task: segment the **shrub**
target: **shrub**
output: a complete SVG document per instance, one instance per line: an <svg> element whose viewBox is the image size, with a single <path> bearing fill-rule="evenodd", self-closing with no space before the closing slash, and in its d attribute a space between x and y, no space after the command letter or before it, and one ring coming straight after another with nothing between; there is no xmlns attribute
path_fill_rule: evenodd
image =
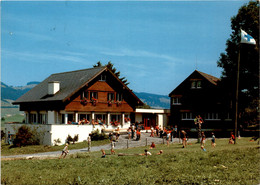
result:
<svg viewBox="0 0 260 185"><path fill-rule="evenodd" d="M73 142L73 138L69 135L68 135L67 139L66 139L68 144L70 144L70 142Z"/></svg>
<svg viewBox="0 0 260 185"><path fill-rule="evenodd" d="M59 137L58 139L54 139L54 145L57 146L61 143L61 141Z"/></svg>
<svg viewBox="0 0 260 185"><path fill-rule="evenodd" d="M100 133L98 129L96 130L91 132L90 137L91 135L91 140L94 141L107 139L108 138L107 134L106 136L104 132Z"/></svg>
<svg viewBox="0 0 260 185"><path fill-rule="evenodd" d="M73 144L78 141L78 134L74 136L73 140Z"/></svg>
<svg viewBox="0 0 260 185"><path fill-rule="evenodd" d="M40 143L40 142L39 138L37 138L35 133L32 132L30 128L24 125L22 126L18 129L18 131L15 135L14 142L13 140L13 145L14 147L18 147L30 145L39 145Z"/></svg>
<svg viewBox="0 0 260 185"><path fill-rule="evenodd" d="M2 141L5 137L5 134L3 130L1 130L1 139Z"/></svg>

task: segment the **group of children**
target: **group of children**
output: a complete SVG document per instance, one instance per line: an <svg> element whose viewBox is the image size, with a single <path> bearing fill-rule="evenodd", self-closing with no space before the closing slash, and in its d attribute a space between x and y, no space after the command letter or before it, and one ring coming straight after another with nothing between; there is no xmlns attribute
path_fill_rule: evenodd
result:
<svg viewBox="0 0 260 185"><path fill-rule="evenodd" d="M138 154L132 154L132 155L147 156L152 155L151 151L150 153L146 148L144 151L144 153ZM105 150L103 149L101 149L102 156L101 157L101 158L105 158L106 156ZM157 153L155 154L160 155L163 153L163 150L161 150ZM125 154L120 154L123 155L127 155ZM112 156L112 153L111 154Z"/></svg>
<svg viewBox="0 0 260 185"><path fill-rule="evenodd" d="M187 136L185 131L183 129L181 132L181 135L183 147L184 149L187 145ZM204 132L201 132L201 149L204 151L206 151L205 146L206 140L206 136ZM68 147L68 143L66 143L64 149L63 149L61 154L59 158L65 158L69 152ZM216 139L214 134L212 131L211 142L211 146L214 148L216 145ZM114 149L115 148L115 144L111 138L111 155L115 154L116 153ZM231 134L229 141L229 144L234 144L235 138L235 137L232 131ZM101 150L102 154L102 158L105 158L106 156L105 150L103 149ZM153 141L149 149L153 149L156 147L154 142ZM144 154L138 154L141 155L151 155L151 153L147 151L146 149ZM169 145L168 141L170 136L167 133L167 145ZM163 153L163 152L161 149L158 154L157 152L158 156L159 155Z"/></svg>
<svg viewBox="0 0 260 185"><path fill-rule="evenodd" d="M135 137L136 141L139 141L141 138L141 133L139 128L133 124L131 127L129 127L127 131L128 135L128 139L131 140L129 139L134 139Z"/></svg>
<svg viewBox="0 0 260 185"><path fill-rule="evenodd" d="M203 132L201 132L201 149L204 151L206 151L205 147L206 137L205 133ZM211 141L211 145L214 149L216 145L215 139L215 136L213 132L212 133Z"/></svg>
<svg viewBox="0 0 260 185"><path fill-rule="evenodd" d="M181 132L181 136L183 147L184 148L188 147L187 146L187 134L183 129ZM201 149L204 151L206 151L205 147L206 137L205 133L203 132L201 132L201 140L200 138L201 144ZM215 137L214 133L212 131L211 146L214 148L216 146Z"/></svg>

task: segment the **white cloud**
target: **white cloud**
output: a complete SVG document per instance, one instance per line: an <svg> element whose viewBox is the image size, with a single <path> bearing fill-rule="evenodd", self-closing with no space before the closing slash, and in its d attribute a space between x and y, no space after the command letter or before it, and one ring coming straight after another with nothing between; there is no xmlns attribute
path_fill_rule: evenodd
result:
<svg viewBox="0 0 260 185"><path fill-rule="evenodd" d="M102 51L101 54L113 56L126 57L124 56L133 57L145 57L161 59L172 61L179 61L180 59L174 57L169 55L154 53L154 52L139 50L124 49L114 50L110 50L106 49L106 51Z"/></svg>
<svg viewBox="0 0 260 185"><path fill-rule="evenodd" d="M54 53L37 53L17 51L12 51L2 50L2 56L4 57L17 59L22 60L26 62L42 63L51 62L66 62L79 63L86 64L86 59L81 57L79 57L80 53L67 52L62 52L58 54Z"/></svg>

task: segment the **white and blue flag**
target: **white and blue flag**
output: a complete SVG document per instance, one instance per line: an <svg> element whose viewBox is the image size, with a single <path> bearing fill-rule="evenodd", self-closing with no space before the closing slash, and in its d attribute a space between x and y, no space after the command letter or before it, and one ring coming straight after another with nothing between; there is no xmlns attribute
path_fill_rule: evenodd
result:
<svg viewBox="0 0 260 185"><path fill-rule="evenodd" d="M252 44L254 44L255 46L256 42L255 39L244 31L244 30L241 29L241 43Z"/></svg>

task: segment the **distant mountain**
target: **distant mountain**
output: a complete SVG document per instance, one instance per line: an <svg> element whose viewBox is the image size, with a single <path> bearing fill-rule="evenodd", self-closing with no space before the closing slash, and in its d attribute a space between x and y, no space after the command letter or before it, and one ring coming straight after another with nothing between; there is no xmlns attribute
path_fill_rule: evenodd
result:
<svg viewBox="0 0 260 185"><path fill-rule="evenodd" d="M15 100L17 99L24 94L30 90L35 86L38 84L40 83L38 82L30 82L26 84L28 85L24 86L20 86L16 87L9 86L5 84L2 81L1 83L1 99L2 101L7 99L10 100Z"/></svg>
<svg viewBox="0 0 260 185"><path fill-rule="evenodd" d="M148 93L143 92L137 93L139 92L134 92L142 101L148 105L153 108L157 108L170 109L170 98L168 96L164 95L160 95Z"/></svg>
<svg viewBox="0 0 260 185"><path fill-rule="evenodd" d="M11 104L14 101L27 92L39 83L40 82L30 82L25 86L14 87L6 85L5 83L1 82L1 116L3 117L23 113L19 111L19 106Z"/></svg>
<svg viewBox="0 0 260 185"><path fill-rule="evenodd" d="M12 102L16 100L21 96L30 90L38 84L41 82L30 82L25 86L21 86L15 87L9 86L1 82L1 107L2 111L4 108L17 108L17 112L18 110L18 106L16 106L12 105ZM139 92L134 92L141 100L152 108L158 108L169 109L170 107L170 99L168 96L164 95L158 95L149 93Z"/></svg>

